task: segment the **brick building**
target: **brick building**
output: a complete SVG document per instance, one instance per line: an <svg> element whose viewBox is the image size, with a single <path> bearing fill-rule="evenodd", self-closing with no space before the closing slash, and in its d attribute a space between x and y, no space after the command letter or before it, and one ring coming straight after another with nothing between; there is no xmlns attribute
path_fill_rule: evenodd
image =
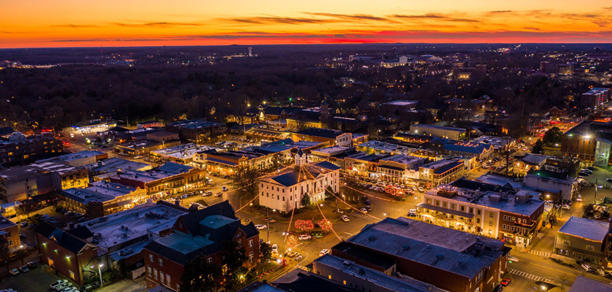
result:
<svg viewBox="0 0 612 292"><path fill-rule="evenodd" d="M186 265L190 260L202 255L208 263L221 267L225 266L222 253L224 241L235 241L245 249L245 254L248 258L244 267L251 268L257 264L259 256L259 232L252 222L244 226L236 215L228 200L204 209L180 216L173 225L173 233L156 239L145 246L143 252L146 270L146 282L149 289L161 285L173 291L180 291L181 279ZM224 277L217 279L220 285L224 284Z"/></svg>
<svg viewBox="0 0 612 292"><path fill-rule="evenodd" d="M511 249L504 246L503 242L463 232L405 218L387 218L377 223L368 225L359 233L332 248L331 254L373 269L384 272L389 275L404 275L452 292L491 291L501 280L501 276L507 271L507 257ZM386 262L392 264L384 269L379 263Z"/></svg>

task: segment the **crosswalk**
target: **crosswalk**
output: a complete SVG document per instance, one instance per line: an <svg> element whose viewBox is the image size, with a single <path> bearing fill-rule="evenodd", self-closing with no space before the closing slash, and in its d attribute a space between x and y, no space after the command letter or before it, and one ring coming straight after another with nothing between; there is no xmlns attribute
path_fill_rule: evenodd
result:
<svg viewBox="0 0 612 292"><path fill-rule="evenodd" d="M544 257L550 257L551 255L551 253L549 252L538 251L534 250L530 250L529 253L537 255Z"/></svg>
<svg viewBox="0 0 612 292"><path fill-rule="evenodd" d="M352 216L361 218L375 221L378 221L376 220L370 216L367 215L359 212L353 212L352 214L351 212L349 216Z"/></svg>
<svg viewBox="0 0 612 292"><path fill-rule="evenodd" d="M296 268L299 269L306 271L308 271L308 270L305 266L299 265L297 265Z"/></svg>
<svg viewBox="0 0 612 292"><path fill-rule="evenodd" d="M536 281L545 281L546 279L542 277L522 271L517 270L513 269L508 269L511 274L523 277Z"/></svg>

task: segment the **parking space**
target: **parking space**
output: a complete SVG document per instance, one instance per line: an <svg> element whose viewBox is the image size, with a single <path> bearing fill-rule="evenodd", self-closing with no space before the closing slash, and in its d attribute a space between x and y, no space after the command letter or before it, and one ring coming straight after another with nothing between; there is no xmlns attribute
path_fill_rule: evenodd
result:
<svg viewBox="0 0 612 292"><path fill-rule="evenodd" d="M28 272L23 274L19 274L15 276L8 276L4 277L0 283L0 289L12 289L19 292L42 291L49 291L49 285L61 278L56 276L54 272L47 268L39 266L33 269Z"/></svg>

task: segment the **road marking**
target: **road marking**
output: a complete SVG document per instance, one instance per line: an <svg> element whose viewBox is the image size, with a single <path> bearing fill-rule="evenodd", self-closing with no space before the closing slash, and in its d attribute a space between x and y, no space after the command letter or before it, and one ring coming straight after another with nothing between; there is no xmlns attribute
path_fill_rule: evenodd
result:
<svg viewBox="0 0 612 292"><path fill-rule="evenodd" d="M545 266L539 265L532 262L531 261L530 265L536 266L551 270L562 273L567 274L571 276L576 276L576 273L568 273L568 272L556 269Z"/></svg>
<svg viewBox="0 0 612 292"><path fill-rule="evenodd" d="M545 257L550 257L551 255L551 253L550 252L546 252L534 250L530 250L529 253Z"/></svg>
<svg viewBox="0 0 612 292"><path fill-rule="evenodd" d="M515 275L523 277L536 281L545 281L546 279L542 277L529 273L526 272L513 269L508 269L510 273Z"/></svg>
<svg viewBox="0 0 612 292"><path fill-rule="evenodd" d="M303 266L298 264L297 266L296 264L296 268L306 271L308 271L308 269L307 268Z"/></svg>
<svg viewBox="0 0 612 292"><path fill-rule="evenodd" d="M355 233L344 232L344 233L349 235L350 236L351 236Z"/></svg>

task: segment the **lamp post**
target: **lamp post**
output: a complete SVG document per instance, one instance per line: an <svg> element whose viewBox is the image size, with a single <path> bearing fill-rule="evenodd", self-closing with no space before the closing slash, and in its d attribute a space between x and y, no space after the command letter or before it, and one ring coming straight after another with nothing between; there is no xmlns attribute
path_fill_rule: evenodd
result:
<svg viewBox="0 0 612 292"><path fill-rule="evenodd" d="M102 275L101 270L101 266L102 268L103 264L99 264L98 266L100 281L101 287L104 287Z"/></svg>

